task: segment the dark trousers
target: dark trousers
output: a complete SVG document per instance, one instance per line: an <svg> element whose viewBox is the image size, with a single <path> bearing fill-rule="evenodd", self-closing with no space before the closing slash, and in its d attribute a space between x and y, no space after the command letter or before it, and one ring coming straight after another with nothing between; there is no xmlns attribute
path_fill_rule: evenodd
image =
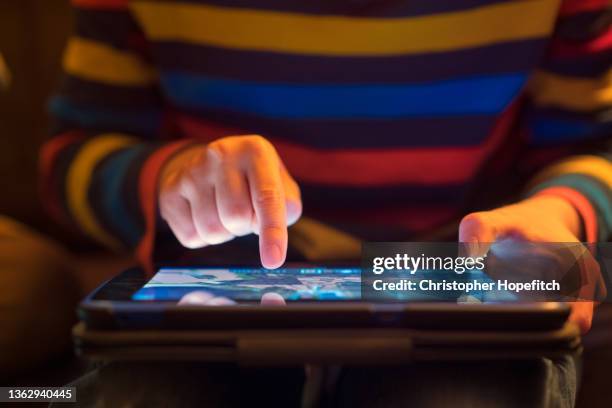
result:
<svg viewBox="0 0 612 408"><path fill-rule="evenodd" d="M577 383L577 364L574 358L569 357L556 360L538 359L521 361L421 362L395 367L344 367L335 371L334 379L323 386L319 406L327 407L573 407L575 402ZM256 407L299 407L302 402L306 376L303 368L264 368L242 367L226 364L175 363L160 362L156 363L110 363L76 381L78 404L83 407Z"/></svg>

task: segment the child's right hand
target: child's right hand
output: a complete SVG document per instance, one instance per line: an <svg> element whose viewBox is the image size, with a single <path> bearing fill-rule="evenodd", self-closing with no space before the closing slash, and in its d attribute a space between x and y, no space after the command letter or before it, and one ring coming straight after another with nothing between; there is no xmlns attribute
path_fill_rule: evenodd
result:
<svg viewBox="0 0 612 408"><path fill-rule="evenodd" d="M160 212L181 244L189 248L194 248L223 243L236 237L252 233L259 234L260 254L262 263L265 268L276 268L284 264L287 248L287 228L299 219L302 209L299 187L287 171L272 144L262 137L250 135L223 138L207 145L194 146L182 152L172 159L165 167L160 180L159 201Z"/></svg>

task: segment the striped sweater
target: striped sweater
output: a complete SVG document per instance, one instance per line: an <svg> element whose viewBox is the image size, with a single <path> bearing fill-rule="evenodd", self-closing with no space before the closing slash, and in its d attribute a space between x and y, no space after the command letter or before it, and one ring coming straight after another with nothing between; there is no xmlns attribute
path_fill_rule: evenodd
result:
<svg viewBox="0 0 612 408"><path fill-rule="evenodd" d="M579 205L588 240L607 240L612 230L612 173L610 140L612 135L612 4L607 0L75 0L76 30L68 42L63 63L65 79L49 106L55 122L52 138L42 147L41 166L44 199L55 216L109 247L137 249L145 259L167 231L156 212L157 175L168 158L187 146L234 134L261 134L270 140L301 187L306 217L305 225L333 225L332 240L352 236L373 240L408 240L452 222L469 211L484 209L552 187Z"/></svg>

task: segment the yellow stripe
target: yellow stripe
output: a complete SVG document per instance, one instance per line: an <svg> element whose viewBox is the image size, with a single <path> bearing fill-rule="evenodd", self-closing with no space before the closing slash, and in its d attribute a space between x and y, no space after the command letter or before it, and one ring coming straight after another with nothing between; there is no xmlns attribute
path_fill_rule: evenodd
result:
<svg viewBox="0 0 612 408"><path fill-rule="evenodd" d="M595 178L612 188L612 165L608 159L597 156L581 155L583 156L576 156L552 165L548 167L538 174L531 184L536 185L548 179L564 174L576 173L590 176Z"/></svg>
<svg viewBox="0 0 612 408"><path fill-rule="evenodd" d="M145 63L135 54L125 51L121 51L102 43L82 38L74 37L69 40L64 56L63 65L66 72L72 75L86 79L110 84L136 86L149 85L156 81L156 74L153 68Z"/></svg>
<svg viewBox="0 0 612 408"><path fill-rule="evenodd" d="M315 15L189 4L139 1L130 3L133 11L147 35L156 40L170 40L238 49L263 50L289 53L330 55L370 55L375 56L432 52L441 52L464 48L482 46L498 42L541 37L549 34L552 30L559 0L531 0L507 2L459 12L404 18L369 18L323 15Z"/></svg>
<svg viewBox="0 0 612 408"><path fill-rule="evenodd" d="M74 159L68 171L66 189L68 206L73 216L85 232L107 246L116 249L121 247L120 243L106 232L98 223L91 208L90 208L87 197L93 170L98 163L114 151L134 143L134 140L126 136L118 134L108 134L96 138L84 145Z"/></svg>
<svg viewBox="0 0 612 408"><path fill-rule="evenodd" d="M541 71L536 73L530 82L529 91L537 105L544 106L552 106L577 111L589 111L609 106L612 106L612 69L598 79L580 79L562 76Z"/></svg>

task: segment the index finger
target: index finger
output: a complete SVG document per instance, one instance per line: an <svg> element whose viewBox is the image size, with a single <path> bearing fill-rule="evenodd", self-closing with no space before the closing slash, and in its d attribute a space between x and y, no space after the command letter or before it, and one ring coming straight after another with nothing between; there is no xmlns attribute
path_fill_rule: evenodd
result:
<svg viewBox="0 0 612 408"><path fill-rule="evenodd" d="M281 179L280 171L277 159L266 156L253 155L247 174L252 203L257 223L257 230L259 237L260 257L264 267L272 269L280 267L284 262L286 257L288 236L287 235L287 224L285 204L285 195Z"/></svg>

